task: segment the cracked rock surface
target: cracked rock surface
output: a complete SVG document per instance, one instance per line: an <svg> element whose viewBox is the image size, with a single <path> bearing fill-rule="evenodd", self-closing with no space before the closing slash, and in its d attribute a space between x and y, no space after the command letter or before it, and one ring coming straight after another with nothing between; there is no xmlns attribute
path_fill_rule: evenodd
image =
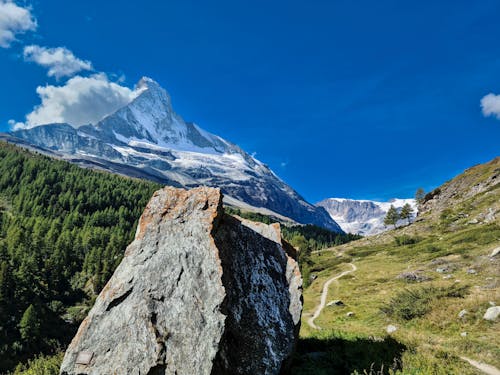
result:
<svg viewBox="0 0 500 375"><path fill-rule="evenodd" d="M223 214L222 195L218 189L204 187L188 190L166 187L153 195L140 220L135 239L126 250L124 259L100 294L67 350L61 368L61 375L142 374L190 374L286 374L298 336L302 306L302 282L294 249L281 239L279 224L266 225Z"/></svg>

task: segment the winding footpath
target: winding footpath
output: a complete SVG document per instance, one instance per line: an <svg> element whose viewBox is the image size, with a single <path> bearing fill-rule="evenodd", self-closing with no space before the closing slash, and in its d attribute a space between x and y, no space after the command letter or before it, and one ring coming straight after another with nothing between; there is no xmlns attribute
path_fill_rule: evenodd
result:
<svg viewBox="0 0 500 375"><path fill-rule="evenodd" d="M473 360L469 358L465 357L462 356L461 359L467 362L474 367L486 374L491 375L500 375L500 370L493 366L485 363Z"/></svg>
<svg viewBox="0 0 500 375"><path fill-rule="evenodd" d="M320 303L316 308L314 313L307 321L309 326L315 329L321 329L321 327L317 326L314 322L315 319L318 318L326 304L328 294L328 290L331 283L340 278L348 274L357 270L357 267L352 263L348 263L352 268L351 270L345 271L327 280L324 284L322 290L321 298Z"/></svg>

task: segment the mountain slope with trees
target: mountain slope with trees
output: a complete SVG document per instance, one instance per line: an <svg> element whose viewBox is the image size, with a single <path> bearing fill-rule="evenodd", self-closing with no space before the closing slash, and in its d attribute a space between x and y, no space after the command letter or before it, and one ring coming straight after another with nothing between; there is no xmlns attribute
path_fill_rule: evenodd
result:
<svg viewBox="0 0 500 375"><path fill-rule="evenodd" d="M10 369L19 362L39 353L50 353L62 349L74 333L75 326L85 314L95 295L103 286L121 260L123 251L133 237L137 221L152 193L159 188L158 184L80 168L65 162L32 153L2 142L0 150L0 373Z"/></svg>
<svg viewBox="0 0 500 375"><path fill-rule="evenodd" d="M87 169L0 141L0 374L17 368L14 374L55 374L61 359L60 352L64 350L93 303L95 298L121 261L123 252L134 236L137 222L151 196L161 186L155 183ZM283 227L283 235L301 250L301 261L306 273L311 252L324 247L347 242L360 237L334 232L312 225ZM253 220L271 222L275 220L261 214L228 209L229 213L246 216Z"/></svg>

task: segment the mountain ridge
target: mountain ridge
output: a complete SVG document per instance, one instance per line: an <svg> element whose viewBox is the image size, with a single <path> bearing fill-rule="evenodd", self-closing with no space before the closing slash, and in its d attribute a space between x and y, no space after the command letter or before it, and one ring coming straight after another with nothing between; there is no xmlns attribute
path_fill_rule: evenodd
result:
<svg viewBox="0 0 500 375"><path fill-rule="evenodd" d="M315 204L324 208L329 214L341 227L345 232L363 235L376 235L389 229L384 224L384 219L391 205L400 210L406 204L410 204L414 211L410 220L411 223L416 217L417 210L417 205L414 199L403 199L395 198L385 202L366 200L359 200L344 198L328 198ZM400 220L399 225L406 223L406 220Z"/></svg>
<svg viewBox="0 0 500 375"><path fill-rule="evenodd" d="M27 129L13 131L1 138L25 146L26 142L42 151L46 150L53 155L83 166L101 169L134 177L145 178L172 186L189 188L202 185L220 187L225 195L255 207L264 208L302 224L314 224L339 233L343 231L323 208L312 205L282 180L266 165L253 157L234 144L204 130L193 123L187 122L174 112L169 94L154 80L143 77L136 86L138 94L130 103L107 116L97 123L74 127L69 124L46 124Z"/></svg>

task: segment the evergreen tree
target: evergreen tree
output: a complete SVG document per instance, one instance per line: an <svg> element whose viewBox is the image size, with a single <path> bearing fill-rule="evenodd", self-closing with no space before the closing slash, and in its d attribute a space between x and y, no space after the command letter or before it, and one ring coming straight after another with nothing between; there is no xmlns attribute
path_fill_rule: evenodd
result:
<svg viewBox="0 0 500 375"><path fill-rule="evenodd" d="M40 313L36 307L32 304L30 304L23 314L21 320L19 324L19 329L22 340L29 343L34 344L38 343L40 339L41 328L41 324Z"/></svg>
<svg viewBox="0 0 500 375"><path fill-rule="evenodd" d="M408 225L410 224L410 220L414 211L410 204L406 203L402 208L400 214L401 219L407 219L408 223Z"/></svg>
<svg viewBox="0 0 500 375"><path fill-rule="evenodd" d="M415 194L415 199L418 205L421 205L424 201L425 197L425 193L424 189L420 187L421 188L418 188Z"/></svg>
<svg viewBox="0 0 500 375"><path fill-rule="evenodd" d="M384 224L385 226L394 225L394 228L396 228L397 223L400 218L400 216L396 208L392 205L391 205L384 219Z"/></svg>

